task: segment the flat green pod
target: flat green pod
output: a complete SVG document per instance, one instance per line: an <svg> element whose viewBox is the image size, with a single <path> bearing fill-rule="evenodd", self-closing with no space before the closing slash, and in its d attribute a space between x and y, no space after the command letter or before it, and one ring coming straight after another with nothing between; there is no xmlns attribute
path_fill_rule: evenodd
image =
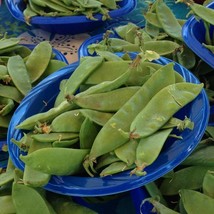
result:
<svg viewBox="0 0 214 214"><path fill-rule="evenodd" d="M23 184L14 182L13 184L12 193L13 202L16 210L16 213L23 214L30 214L28 213L35 214L41 213L46 214L56 214L56 213L45 198L40 193L37 189L27 186Z"/></svg>
<svg viewBox="0 0 214 214"><path fill-rule="evenodd" d="M181 189L179 192L179 193L185 209L187 213L191 214L200 213L206 214L210 214L213 212L214 208L214 199L204 194L197 191L185 189Z"/></svg>
<svg viewBox="0 0 214 214"><path fill-rule="evenodd" d="M52 47L48 41L44 41L42 42L41 42L33 49L26 62L26 66L31 83L32 83L39 79L46 69L50 61L52 54Z"/></svg>
<svg viewBox="0 0 214 214"><path fill-rule="evenodd" d="M28 165L34 169L48 174L55 175L70 175L79 173L82 168L82 164L85 157L89 152L89 150L87 149L81 149L61 148L45 148L35 151L30 154L25 156L21 155L20 158L26 165Z"/></svg>

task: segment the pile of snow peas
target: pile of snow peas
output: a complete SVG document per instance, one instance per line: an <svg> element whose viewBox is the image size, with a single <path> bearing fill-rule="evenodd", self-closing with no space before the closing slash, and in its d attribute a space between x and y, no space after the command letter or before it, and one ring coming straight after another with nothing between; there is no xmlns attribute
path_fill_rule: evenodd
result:
<svg viewBox="0 0 214 214"><path fill-rule="evenodd" d="M145 167L151 164L156 160L168 138L173 137L180 138L173 133L174 128L180 132L186 128L193 129L194 125L187 116L182 120L173 116L177 111L197 97L203 88L203 84L197 84L185 82L182 76L174 70L174 64L161 65L150 61L159 57L156 53L146 52L139 53L133 60L125 54L121 57L109 52L104 51L98 56L82 58L79 65L68 79L61 81L60 90L53 107L46 112L36 114L26 119L16 126L17 129L22 129L25 133L21 140L11 139L21 149L25 151L27 155L20 155L20 159L25 163L23 182L36 186L46 185L52 175L106 176L121 172L131 168L130 174L142 175L146 174ZM155 148L151 156L150 152L151 148ZM165 102L161 102L164 96Z"/></svg>
<svg viewBox="0 0 214 214"><path fill-rule="evenodd" d="M152 50L156 52L160 55L171 59L188 69L203 83L211 104L214 102L213 97L214 92L213 75L213 68L211 67L197 56L193 51L186 46L181 36L182 27L186 20L177 19L170 8L163 0L158 0L150 4L144 14L145 20L145 25L142 29L134 23L130 23L116 27L112 30L107 30L103 35L102 40L91 44L87 47L89 55L94 55L99 53L99 51L107 50L111 52L118 52L122 51L127 52L134 51L138 52L142 50ZM194 3L188 4L197 18L200 19L210 21L206 26L206 44L202 44L209 47L213 51L213 37L210 33L210 27L213 27L213 10L205 7L205 5L212 1L208 0L202 5ZM177 3L184 4L183 2L177 0Z"/></svg>
<svg viewBox="0 0 214 214"><path fill-rule="evenodd" d="M57 214L84 213L95 214L96 212L90 209L75 202L71 197L54 193L47 191L42 188L35 188L28 185L24 185L22 181L23 177L23 172L17 168L12 164L11 159L9 159L8 163L6 168L0 168L0 212L5 214L20 213L29 213L36 214L40 213L45 214Z"/></svg>
<svg viewBox="0 0 214 214"><path fill-rule="evenodd" d="M214 150L214 146L213 142L214 138L214 126L207 126L206 131L201 141L191 155L187 159L174 169L167 174L153 182L148 184L145 186L148 192L150 197L144 200L141 205L143 207L144 203L149 202L153 205L153 211L160 214L169 213L175 214L182 213L206 213L208 214L213 212L214 206L214 161L213 156Z"/></svg>
<svg viewBox="0 0 214 214"><path fill-rule="evenodd" d="M114 10L119 8L118 2L122 0L48 0L44 1L40 0L29 0L27 1L26 2L26 8L23 12L24 15L27 22L30 22L30 18L34 16L49 16L51 17L70 16L85 15L88 19L95 20L94 15L95 14L99 13L103 15L102 19L105 20L110 18L108 14L109 10Z"/></svg>
<svg viewBox="0 0 214 214"><path fill-rule="evenodd" d="M21 38L6 37L8 35L4 35L0 40L0 127L1 131L0 134L0 138L6 138L7 130L9 123L14 111L21 101L36 84L37 84L44 78L53 72L67 65L65 62L55 59L55 55L52 50L52 47L48 41L44 41L35 46L33 49L21 44Z"/></svg>

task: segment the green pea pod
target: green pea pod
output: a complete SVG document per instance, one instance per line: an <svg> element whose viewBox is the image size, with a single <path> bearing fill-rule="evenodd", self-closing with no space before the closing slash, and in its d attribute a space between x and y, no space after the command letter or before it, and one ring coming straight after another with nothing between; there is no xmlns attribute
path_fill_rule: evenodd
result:
<svg viewBox="0 0 214 214"><path fill-rule="evenodd" d="M85 156L89 153L89 149L81 149L61 148L43 148L45 149L40 149L30 154L25 156L21 155L20 158L26 165L28 165L34 169L48 174L55 175L70 175L78 173L81 170L83 161Z"/></svg>
<svg viewBox="0 0 214 214"><path fill-rule="evenodd" d="M13 100L8 98L0 97L0 114L3 116L7 115L14 109L15 105Z"/></svg>
<svg viewBox="0 0 214 214"><path fill-rule="evenodd" d="M164 87L175 82L174 69L164 69L162 68L153 75L144 84L129 100L129 101L124 104L108 121L103 127L98 134L93 144L89 155L84 162L84 166L88 173L93 176L88 169L89 169L89 165L93 170L93 163L96 159L98 157L106 153L110 152L114 150L118 147L129 141L129 137L126 133L124 136L124 132L128 132L128 131L133 120L136 116L141 110L150 100L157 92ZM169 78L164 78L167 76Z"/></svg>
<svg viewBox="0 0 214 214"><path fill-rule="evenodd" d="M119 26L115 28L116 33L123 39L131 43L134 43L134 39L136 34L137 29L139 29L139 28L136 24L132 23L127 23L129 24Z"/></svg>
<svg viewBox="0 0 214 214"><path fill-rule="evenodd" d="M155 13L148 11L144 14L144 16L147 22L151 23L149 24L156 26L154 27L162 28L162 25L159 20L156 13Z"/></svg>
<svg viewBox="0 0 214 214"><path fill-rule="evenodd" d="M41 76L36 82L35 84L36 84L42 80L46 77L53 73L54 72L66 66L67 64L64 62L59 60L51 59L47 67L44 72Z"/></svg>
<svg viewBox="0 0 214 214"><path fill-rule="evenodd" d="M196 98L203 88L203 83L199 84L190 83L186 82L182 82L180 83L176 83L168 86L159 91L151 100L148 104L137 116L132 123L130 131L131 133L131 138L140 138L148 136L152 134L164 125L176 112ZM164 96L165 102L161 101ZM146 126L143 124L147 124Z"/></svg>
<svg viewBox="0 0 214 214"><path fill-rule="evenodd" d="M95 167L96 170L102 169L102 168L107 166L115 162L117 162L122 161L113 153L109 153L105 154L99 157L97 161L97 163Z"/></svg>
<svg viewBox="0 0 214 214"><path fill-rule="evenodd" d="M167 34L173 38L177 39L181 41L183 41L182 34L181 36L182 29L181 25L180 25L172 11L166 4L163 0L158 0L156 4L156 11L158 19L162 26L162 27Z"/></svg>
<svg viewBox="0 0 214 214"><path fill-rule="evenodd" d="M80 148L83 149L90 149L93 143L95 138L99 131L99 129L97 125L92 121L88 118L85 118L85 119L82 124L80 130L79 136L80 140Z"/></svg>
<svg viewBox="0 0 214 214"><path fill-rule="evenodd" d="M116 149L114 151L115 154L119 159L127 164L127 166L133 165L135 163L136 157L136 151L138 144L139 143L134 140L131 140L129 141Z"/></svg>
<svg viewBox="0 0 214 214"><path fill-rule="evenodd" d="M206 146L198 149L194 151L193 152L189 157L182 162L182 165L193 165L204 166L208 166L213 167L214 165L214 159L213 155L214 151L214 146L212 145L208 146Z"/></svg>
<svg viewBox="0 0 214 214"><path fill-rule="evenodd" d="M109 120L113 115L113 113L103 112L98 111L89 109L80 109L80 112L87 118L88 118L95 123L101 126L104 126Z"/></svg>
<svg viewBox="0 0 214 214"><path fill-rule="evenodd" d="M57 140L64 140L73 139L78 137L78 134L76 133L50 133L48 134L37 134L31 135L32 139L33 139L40 142L49 143L49 142L51 143Z"/></svg>
<svg viewBox="0 0 214 214"><path fill-rule="evenodd" d="M69 197L60 195L56 195L51 194L53 195L49 196L49 200L50 202L57 214L74 214L72 213L79 214L85 214L83 213L92 214L96 214L96 212L86 207L76 203Z"/></svg>
<svg viewBox="0 0 214 214"><path fill-rule="evenodd" d="M214 21L212 17L214 17L214 10L211 8L206 7L203 5L192 2L188 2L188 5L191 9L193 13L199 17L204 21L207 21L205 22L212 24L210 25L214 25Z"/></svg>
<svg viewBox="0 0 214 214"><path fill-rule="evenodd" d="M154 38L155 38L159 35L160 31L160 28L157 27L151 24L147 21L146 20L145 26L145 30L149 35L150 36Z"/></svg>
<svg viewBox="0 0 214 214"><path fill-rule="evenodd" d="M18 103L20 103L24 96L23 95L17 88L13 86L5 85L0 84L0 96L4 97L9 98L17 102Z"/></svg>
<svg viewBox="0 0 214 214"><path fill-rule="evenodd" d="M124 71L127 71L129 67L131 61L104 61L85 81L84 83L87 84L98 84L104 81L112 81L120 76L124 74Z"/></svg>
<svg viewBox="0 0 214 214"><path fill-rule="evenodd" d="M76 95L76 97L82 96L83 95L87 95L97 93L101 93L110 91L118 88L122 86L123 85L125 85L128 79L129 78L132 71L132 69L127 69L127 71L126 71L122 74L113 80L111 81L104 81L100 83L89 88L85 91Z"/></svg>
<svg viewBox="0 0 214 214"><path fill-rule="evenodd" d="M204 178L202 188L203 186L203 193L212 198L214 198L214 171L212 171L208 170L205 175Z"/></svg>
<svg viewBox="0 0 214 214"><path fill-rule="evenodd" d="M49 181L51 177L51 175L46 173L41 172L34 169L29 166L26 165L24 169L23 180L24 184L27 185L34 187L41 187L47 184ZM30 154L33 152L43 148L47 148L51 147L51 143L44 143L38 142L34 140L32 140L30 144L30 147L28 151L28 154Z"/></svg>
<svg viewBox="0 0 214 214"><path fill-rule="evenodd" d="M101 111L106 112L115 112L121 108L139 89L141 87L133 86L131 87L124 87L107 92L103 93L98 93L84 96L74 97L73 102L80 107L83 108ZM111 102L108 101L112 100L111 101Z"/></svg>
<svg viewBox="0 0 214 214"><path fill-rule="evenodd" d="M74 108L74 105L66 101L63 101L59 106L55 107L54 107L50 109L46 112L39 113L31 116L23 121L18 125L15 127L19 129L33 130L34 127L39 121L40 123L45 122L49 122L53 120L56 117L62 113L72 109ZM0 88L1 90L1 85Z"/></svg>
<svg viewBox="0 0 214 214"><path fill-rule="evenodd" d="M106 176L111 175L122 172L126 170L130 169L134 167L133 165L129 166L127 166L127 164L121 161L117 162L115 162L111 164L105 168L101 171L100 176L102 177Z"/></svg>
<svg viewBox="0 0 214 214"><path fill-rule="evenodd" d="M185 189L181 189L179 192L181 198L185 209L187 212L188 213L200 213L209 214L213 212L214 208L214 199L208 196L197 191Z"/></svg>
<svg viewBox="0 0 214 214"><path fill-rule="evenodd" d="M9 170L5 172L0 174L0 186L2 186L11 182L12 180L13 182L14 176L13 170Z"/></svg>
<svg viewBox="0 0 214 214"><path fill-rule="evenodd" d="M0 40L0 51L1 51L7 48L17 45L20 41L22 39L18 38L4 38Z"/></svg>
<svg viewBox="0 0 214 214"><path fill-rule="evenodd" d="M143 203L148 202L149 202L154 206L154 210L160 214L179 214L179 213L169 208L158 201L152 198L147 198L149 199L145 199L142 203L143 206Z"/></svg>
<svg viewBox="0 0 214 214"><path fill-rule="evenodd" d="M77 143L79 140L79 138L74 138L76 139L66 140L58 140L53 142L52 145L54 147L69 148L73 145Z"/></svg>
<svg viewBox="0 0 214 214"><path fill-rule="evenodd" d="M81 83L83 83L87 78L96 68L102 64L103 60L103 58L101 57L91 57L81 63L80 64L73 73L70 77L65 84L65 87L63 92L65 96L68 95L73 95L79 87Z"/></svg>
<svg viewBox="0 0 214 214"><path fill-rule="evenodd" d="M136 158L135 162L136 164L136 168L130 172L132 173L130 174L135 174L141 176L146 174L145 167L146 167L152 164L158 157L169 135L172 131L172 128L168 128L170 129L166 129L159 131L155 132L154 134L144 138L141 138L138 144L136 151Z"/></svg>
<svg viewBox="0 0 214 214"><path fill-rule="evenodd" d="M0 201L1 213L10 214L15 214L16 212L16 210L14 206L12 196L10 195L3 195L5 196L0 196Z"/></svg>
<svg viewBox="0 0 214 214"><path fill-rule="evenodd" d="M143 48L144 52L146 50L156 51L155 52L162 56L170 54L176 51L180 46L178 43L168 40L162 40L158 41L149 41L144 43Z"/></svg>
<svg viewBox="0 0 214 214"><path fill-rule="evenodd" d="M177 195L179 190L183 188L188 189L197 190L201 188L203 183L204 177L208 169L213 169L213 168L201 166L190 166L179 170L174 173L172 178L167 178L163 180L160 186L160 190L164 196L165 195L168 196Z"/></svg>
<svg viewBox="0 0 214 214"><path fill-rule="evenodd" d="M39 79L41 76L45 71L50 61L52 53L52 48L49 42L48 41L44 41L42 42L41 42L33 49L26 62L26 66L31 82L32 83Z"/></svg>
<svg viewBox="0 0 214 214"><path fill-rule="evenodd" d="M13 184L12 193L13 202L16 210L16 213L25 214L29 213L36 214L40 213L49 214L56 214L56 213L44 197L34 188L24 185L23 184L14 182Z"/></svg>
<svg viewBox="0 0 214 214"><path fill-rule="evenodd" d="M103 57L106 61L122 61L121 57L120 57L115 54L108 51L106 51L96 50L96 52L99 56Z"/></svg>
<svg viewBox="0 0 214 214"><path fill-rule="evenodd" d="M52 132L79 132L81 125L85 118L78 109L77 110L73 110L65 112L54 118L50 126Z"/></svg>

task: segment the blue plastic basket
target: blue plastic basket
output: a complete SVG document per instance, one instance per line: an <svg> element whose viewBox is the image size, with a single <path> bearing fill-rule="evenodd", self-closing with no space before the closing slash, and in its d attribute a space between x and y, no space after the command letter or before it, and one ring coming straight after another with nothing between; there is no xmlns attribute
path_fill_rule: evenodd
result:
<svg viewBox="0 0 214 214"><path fill-rule="evenodd" d="M67 195L84 197L89 196L99 196L110 195L127 191L140 187L159 178L174 168L187 158L200 141L205 131L208 122L209 114L209 105L206 93L203 89L196 99L187 105L176 115L181 118L185 116L189 117L195 124L193 131L185 130L181 133L182 139L177 139L167 144L156 161L151 165L146 168L147 175L141 177L134 175L130 176L130 171L127 171L110 176L102 177L93 177L67 176L52 176L51 181L43 188L54 192ZM75 62L56 72L45 79L29 93L15 111L10 123L8 131L8 138L7 142L10 156L17 168L24 169L24 163L19 158L21 152L17 146L10 141L11 137L19 140L23 135L22 130L17 129L14 127L27 118L37 113L46 111L53 106L55 99L59 92L59 85L62 80L70 77L70 76L77 67L79 63ZM199 83L196 77L186 69L175 62L175 70L182 75L187 82ZM164 65L167 64L171 61L163 57L154 62ZM47 105L44 105L43 100L47 101ZM134 57L137 54L133 54Z"/></svg>
<svg viewBox="0 0 214 214"><path fill-rule="evenodd" d="M89 32L99 27L105 23L102 19L102 15L101 14L97 14L93 16L97 19L96 21L87 19L86 16L81 15L77 16L54 17L38 16L32 17L31 21L30 22L31 25L53 33L66 34L76 34L80 33ZM7 7L10 12L14 17L15 18L20 21L25 22L23 11L25 7L24 1L22 0L5 0ZM129 13L130 12L136 7L137 0L124 0L120 2L117 4L121 7L119 9L113 10L109 12L109 16L113 19L117 17L119 17Z"/></svg>
<svg viewBox="0 0 214 214"><path fill-rule="evenodd" d="M191 16L188 20L183 26L182 30L182 34L184 41L188 47L204 61L213 68L214 68L214 54L201 44L204 43L205 43L205 29L202 19L201 21L195 20L197 19L193 16ZM208 3L207 7L214 9L214 2L213 2L209 4ZM212 36L214 32L214 26L211 26L210 29L210 35Z"/></svg>

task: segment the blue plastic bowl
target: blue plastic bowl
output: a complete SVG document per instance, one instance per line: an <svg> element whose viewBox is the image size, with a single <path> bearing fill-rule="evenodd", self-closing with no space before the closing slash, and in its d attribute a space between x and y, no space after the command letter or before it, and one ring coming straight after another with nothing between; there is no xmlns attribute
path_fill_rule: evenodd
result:
<svg viewBox="0 0 214 214"><path fill-rule="evenodd" d="M102 177L93 177L65 176L53 176L49 182L44 188L50 191L67 195L84 197L89 196L101 196L119 193L131 190L142 186L159 178L174 168L187 158L200 141L205 131L208 122L209 114L209 105L207 95L203 89L196 99L187 105L178 112L177 117L181 118L188 117L196 124L192 131L186 130L179 134L184 138L182 140L178 139L168 142L158 158L154 163L146 168L147 175L141 177L134 175L130 176L130 171L127 171L110 176ZM19 158L21 152L17 146L10 141L11 137L19 140L23 135L23 131L15 128L15 127L27 118L37 113L46 111L53 106L55 99L59 92L59 85L61 80L68 78L77 67L80 62L75 62L59 70L40 82L23 100L14 113L9 126L7 143L10 156L15 166L23 170L24 168L24 163ZM187 82L199 83L196 77L186 69L175 62L175 70L182 75ZM171 61L163 57L154 62L164 65L167 64ZM48 103L44 105L43 99Z"/></svg>
<svg viewBox="0 0 214 214"><path fill-rule="evenodd" d="M188 47L204 61L208 64L213 68L214 68L214 54L202 45L205 41L205 28L203 22L204 21L197 21L195 17L193 16L191 16L183 26L182 30L182 34L184 41ZM211 26L210 29L210 35L212 36L214 32L214 26ZM213 2L206 6L213 9L214 9L214 2Z"/></svg>
<svg viewBox="0 0 214 214"><path fill-rule="evenodd" d="M53 54L56 56L53 58L64 62L67 64L68 64L68 62L64 55L59 51L53 48ZM32 50L34 49L36 45L32 44L21 44L27 47ZM2 150L2 146L1 145L6 142L6 139L0 139L0 151Z"/></svg>
<svg viewBox="0 0 214 214"><path fill-rule="evenodd" d="M97 14L93 16L98 20L96 21L90 20L86 18L86 16L76 16L54 17L50 17L36 16L31 18L30 24L33 26L38 27L44 30L55 33L62 34L76 34L80 33L89 32L99 27L105 23L102 19L102 15L101 14ZM25 7L24 1L22 0L5 0L8 9L13 16L20 21L25 22L23 11ZM134 9L137 3L137 0L124 0L120 2L117 4L121 7L120 8L115 10L110 11L109 14L112 19L118 17L122 16L129 13L130 12Z"/></svg>

